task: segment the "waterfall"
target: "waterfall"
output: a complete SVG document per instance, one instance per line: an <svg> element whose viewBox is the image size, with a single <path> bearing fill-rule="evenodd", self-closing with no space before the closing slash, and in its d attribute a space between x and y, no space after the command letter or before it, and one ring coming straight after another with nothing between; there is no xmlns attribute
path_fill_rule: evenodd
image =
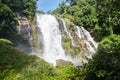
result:
<svg viewBox="0 0 120 80"><path fill-rule="evenodd" d="M77 36L83 40L85 42L88 52L87 51L88 54L95 53L95 48L96 50L98 45L97 44L92 37L88 31L83 27L75 26L76 28L76 32ZM93 48L92 46L93 44Z"/></svg>
<svg viewBox="0 0 120 80"><path fill-rule="evenodd" d="M43 56L43 60L44 58L47 62L54 63L52 64L56 65L56 61L57 59L61 59L65 60L65 55L64 50L62 46L62 44L61 40L62 42L61 38L62 39L60 30L59 29L59 25L57 20L54 16L50 15L37 15L37 20L38 26L41 31L43 38L43 43L44 47L43 54L44 52ZM40 33L39 35L41 35Z"/></svg>
<svg viewBox="0 0 120 80"><path fill-rule="evenodd" d="M80 28L78 27L80 26L75 26L76 28L76 33L79 38L84 38L84 34Z"/></svg>
<svg viewBox="0 0 120 80"><path fill-rule="evenodd" d="M98 45L97 44L93 39L88 31L83 28L82 26L81 28L83 31L88 41L91 41L95 48L96 49Z"/></svg>
<svg viewBox="0 0 120 80"><path fill-rule="evenodd" d="M67 34L69 37L71 41L72 46L75 46L75 41L74 43L73 37L72 37L70 32L68 32L65 21L62 19L61 19L63 24L64 30Z"/></svg>
<svg viewBox="0 0 120 80"><path fill-rule="evenodd" d="M43 44L43 46L42 50L39 50L37 51L41 54L42 52L42 55L39 56L44 59L46 61L53 64L54 66L56 65L56 61L59 60L63 60L72 62L75 65L81 65L81 64L84 60L85 59L86 61L86 56L88 57L92 55L94 53L95 53L97 46L96 42L93 39L88 31L84 29L84 27L75 26L75 24L73 27L75 30L76 35L73 36L71 32L73 31L68 31L67 28L65 21L62 19L60 19L60 21L55 17L51 15L39 15L38 13L37 18L38 34L38 42ZM64 36L66 36L67 35L69 38L72 46L68 46L70 47L67 49L65 48L62 47L64 47L63 42L64 44L63 40ZM70 49L74 52L71 53L75 56L73 58L72 55L69 55L69 51L68 49ZM81 51L76 53L74 50L75 48L79 48L80 50ZM78 36L78 38L74 37L77 36ZM83 45L85 44L86 46ZM60 22L61 20L61 24ZM64 33L62 33L63 31ZM67 34L65 35L63 34ZM42 39L42 43L41 41ZM61 25L63 26L60 26ZM79 39L81 40L78 40ZM80 56L81 55L83 56Z"/></svg>

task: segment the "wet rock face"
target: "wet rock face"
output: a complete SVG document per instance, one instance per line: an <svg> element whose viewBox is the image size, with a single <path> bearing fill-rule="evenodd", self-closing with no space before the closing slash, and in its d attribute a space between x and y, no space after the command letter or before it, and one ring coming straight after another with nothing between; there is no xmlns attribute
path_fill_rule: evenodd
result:
<svg viewBox="0 0 120 80"><path fill-rule="evenodd" d="M31 37L31 27L27 19L28 18L20 18L19 21L18 31L21 36L23 39L24 40L29 40Z"/></svg>
<svg viewBox="0 0 120 80"><path fill-rule="evenodd" d="M61 59L60 59L56 61L56 67L66 66L67 65L71 63L72 65L72 62L63 60Z"/></svg>
<svg viewBox="0 0 120 80"><path fill-rule="evenodd" d="M23 39L25 40L29 40L29 38L31 37L30 33L31 35L30 30L29 24L25 24L23 25L22 23L20 33Z"/></svg>
<svg viewBox="0 0 120 80"><path fill-rule="evenodd" d="M89 57L90 59L94 53L95 53L97 48L97 43L93 40L95 39L91 36L90 32L87 31L84 27L80 26L78 26L69 21L70 20L65 19L65 20L61 18L59 19L58 17L59 26L60 32L61 30L62 38L62 42L65 52L65 54L70 55L73 59L74 57L76 61L74 62L80 62L80 60L82 64L83 62L86 63ZM75 64L76 66L76 63Z"/></svg>
<svg viewBox="0 0 120 80"><path fill-rule="evenodd" d="M21 50L27 53L30 53L32 50L32 34L31 30L32 32L31 24L29 23L27 18L25 17L19 17L19 26L17 27L18 31L18 33L20 36L17 44L16 47Z"/></svg>

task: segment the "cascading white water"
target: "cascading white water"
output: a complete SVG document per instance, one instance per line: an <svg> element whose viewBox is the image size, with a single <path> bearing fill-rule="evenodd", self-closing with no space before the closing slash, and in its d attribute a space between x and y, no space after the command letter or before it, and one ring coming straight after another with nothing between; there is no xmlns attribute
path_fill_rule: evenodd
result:
<svg viewBox="0 0 120 80"><path fill-rule="evenodd" d="M89 41L94 45L95 49L97 49L97 45L98 46L96 42L94 41L89 32L82 27L81 28L83 31L88 41Z"/></svg>
<svg viewBox="0 0 120 80"><path fill-rule="evenodd" d="M72 46L75 46L75 41L73 39L73 37L72 37L70 32L68 32L65 21L62 19L61 19L63 24L64 30L67 34L69 37L71 41Z"/></svg>
<svg viewBox="0 0 120 80"><path fill-rule="evenodd" d="M66 60L65 54L63 48L62 49L62 44L61 39L62 39L60 30L59 29L59 25L57 20L54 16L50 15L37 15L37 19L38 27L41 31L43 38L43 43L44 47L43 54L44 52L43 56L43 60L44 58L47 62L54 63L52 64L56 65L56 61L57 59L61 59ZM41 35L40 33L39 35Z"/></svg>
<svg viewBox="0 0 120 80"><path fill-rule="evenodd" d="M93 39L88 31L87 30L86 31L84 27L75 26L76 28L76 33L79 38L83 39L83 40L85 43L88 51L87 52L88 54L95 53L95 48L96 50L98 45L97 44ZM93 48L92 46L93 44ZM91 44L92 44L92 45L91 46Z"/></svg>
<svg viewBox="0 0 120 80"><path fill-rule="evenodd" d="M92 53L96 53L95 52L94 48L90 45L89 41L85 40L83 41L85 42L88 52L87 50L88 55L91 55Z"/></svg>
<svg viewBox="0 0 120 80"><path fill-rule="evenodd" d="M78 27L80 26L75 26L76 28L76 33L79 38L84 38L84 34L80 28Z"/></svg>
<svg viewBox="0 0 120 80"><path fill-rule="evenodd" d="M44 50L38 50L40 49L36 50L39 52L37 53L42 53L44 54L36 54L45 60L46 61L53 64L55 67L56 63L56 60L62 59L63 60L72 62L75 66L77 65L81 65L82 59L79 54L84 53L88 53L88 54L84 56L88 56L88 57L92 55L92 53L95 53L95 48L96 50L97 45L91 36L89 32L82 27L77 26L73 26L76 28L76 33L75 31L76 35L75 36L72 36L70 32L67 29L67 27L65 21L62 19L60 19L62 23L59 23L57 19L54 16L50 15L37 15L37 25L39 30L38 34L38 38L40 42L41 43L40 39L41 40L42 38L42 42L43 46L42 49ZM64 31L67 35L70 38L72 47L70 46L72 50L73 48L77 46L78 48L78 45L80 49L81 49L81 52L78 52L78 55L75 55L73 51L73 53L74 57L73 57L68 54L66 54L62 46L62 36L61 36L62 34L60 30L60 26L63 30L61 31ZM86 48L85 50L83 49L82 51L82 48L85 48L80 46L82 46L79 42L75 42L73 38L74 37L74 39L77 34L78 38L82 38L81 39L83 43L83 45L84 46L84 44L86 44ZM62 26L58 25L61 24L62 24Z"/></svg>

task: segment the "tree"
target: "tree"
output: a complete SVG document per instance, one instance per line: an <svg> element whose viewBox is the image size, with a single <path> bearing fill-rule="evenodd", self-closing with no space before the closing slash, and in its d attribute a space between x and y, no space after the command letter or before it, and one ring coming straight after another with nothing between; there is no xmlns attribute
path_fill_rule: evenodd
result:
<svg viewBox="0 0 120 80"><path fill-rule="evenodd" d="M7 5L13 12L18 13L20 14L18 15L25 16L29 19L30 22L32 20L34 15L35 15L36 11L36 4L37 0L1 0L1 2Z"/></svg>
<svg viewBox="0 0 120 80"><path fill-rule="evenodd" d="M54 9L53 14L56 13L54 14L59 14L62 16L60 17L67 18L71 21L77 25L86 27L88 30L93 29L97 23L98 19L97 20L96 5L96 1L94 0L67 0L64 2L60 3L59 7L55 10Z"/></svg>
<svg viewBox="0 0 120 80"><path fill-rule="evenodd" d="M9 39L11 39L9 38L14 36L14 34L16 34L17 30L16 32L16 27L18 23L17 21L17 17L16 16L8 6L2 3L0 3L0 8L1 6L0 11L0 37L6 38Z"/></svg>
<svg viewBox="0 0 120 80"><path fill-rule="evenodd" d="M120 23L120 18L119 20L120 14L120 7L117 5L120 5L120 4L119 0L106 0L102 1L100 0L96 0L97 2L97 6L96 7L98 15L98 24L101 29L101 36L104 37L109 36L109 35L114 33L115 34L120 34L120 27L119 29Z"/></svg>
<svg viewBox="0 0 120 80"><path fill-rule="evenodd" d="M42 10L37 10L37 13L41 14L45 14L46 13Z"/></svg>
<svg viewBox="0 0 120 80"><path fill-rule="evenodd" d="M103 39L100 43L96 54L92 57L94 58L90 60L85 69L86 69L86 74L85 72L86 79L84 80L119 80L120 78L120 61L119 63L120 59L120 36L116 35L112 35L108 37Z"/></svg>

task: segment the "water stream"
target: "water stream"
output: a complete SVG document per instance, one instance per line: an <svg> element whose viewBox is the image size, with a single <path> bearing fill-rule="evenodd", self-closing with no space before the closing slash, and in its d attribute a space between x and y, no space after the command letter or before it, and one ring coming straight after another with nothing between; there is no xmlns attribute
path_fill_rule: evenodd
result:
<svg viewBox="0 0 120 80"><path fill-rule="evenodd" d="M55 17L51 15L37 15L37 25L40 32L38 32L38 37L42 38L39 36L42 36L43 49L43 53L42 51L43 55L41 57L46 61L53 64L54 65L56 65L56 60L63 59L61 60L69 61L76 65L77 64L78 66L79 62L83 62L81 61L78 59L77 60L78 56L74 57L74 58L69 55L66 54L63 47L62 42L63 44L62 39L62 34L60 29L60 25L58 24L60 24L56 18L57 17ZM97 48L97 44L96 43L93 39L88 31L83 28L85 27L73 26L76 28L76 32L75 32L78 37L86 44L86 47L88 55L94 53L95 53L95 49ZM61 19L63 26L62 26L67 35L69 36L71 43L72 46L75 47L75 42L73 38L74 37L70 35L72 34L67 30L67 27L65 21L62 19ZM39 40L38 41L39 43Z"/></svg>

